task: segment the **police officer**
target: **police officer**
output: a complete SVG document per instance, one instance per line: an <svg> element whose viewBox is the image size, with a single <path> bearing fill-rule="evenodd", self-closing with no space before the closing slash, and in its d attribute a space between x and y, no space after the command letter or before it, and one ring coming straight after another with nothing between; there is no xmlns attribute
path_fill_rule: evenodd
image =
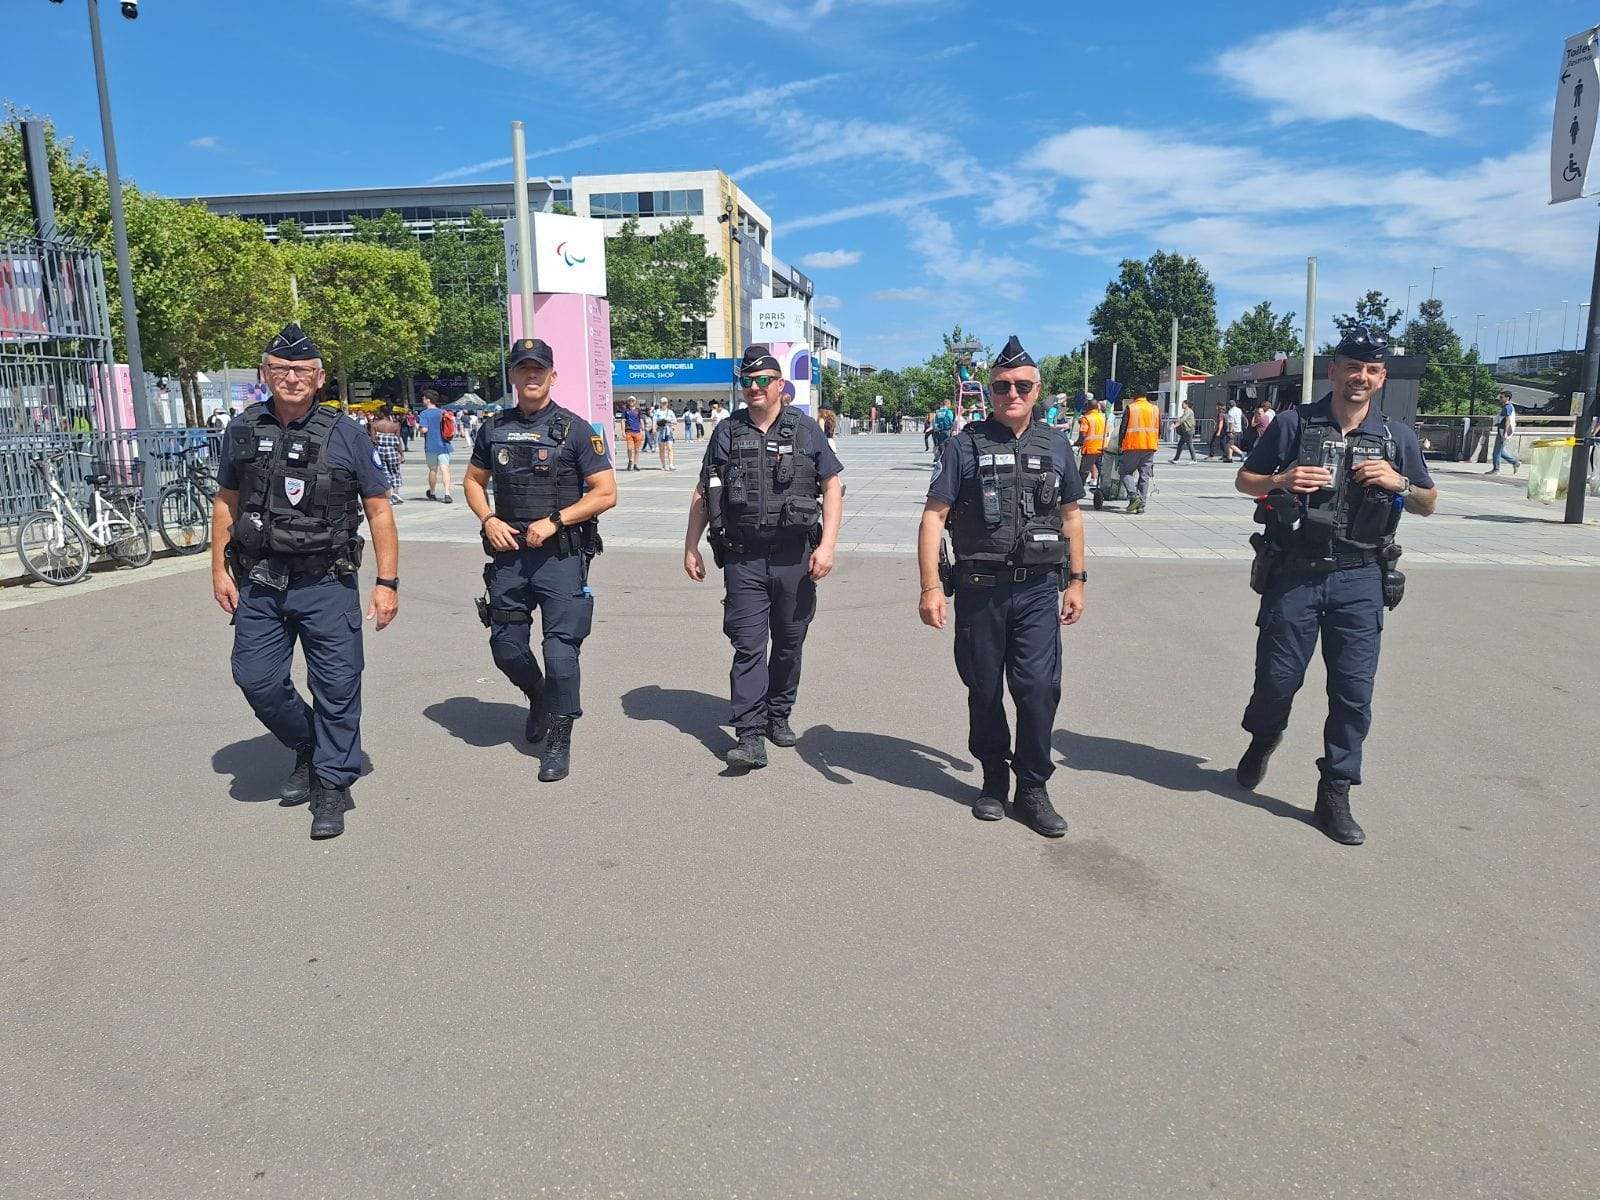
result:
<svg viewBox="0 0 1600 1200"><path fill-rule="evenodd" d="M234 626L233 676L260 721L297 756L295 768L278 792L282 806L310 803L314 840L341 835L360 761L360 685L364 660L356 574L364 543L357 531L364 511L372 531L378 574L365 615L381 630L393 620L398 608L398 545L387 480L373 446L358 425L315 401L326 379L318 349L297 324L290 324L269 344L260 367L271 397L248 407L225 428L213 517L213 592ZM291 680L291 661L296 637L304 652L313 704L308 707Z"/></svg>
<svg viewBox="0 0 1600 1200"><path fill-rule="evenodd" d="M1052 805L1045 785L1053 772L1050 741L1061 687L1060 626L1075 624L1084 610L1084 547L1079 500L1085 495L1066 433L1033 420L1033 396L1041 381L1037 365L1013 335L991 367L992 413L986 420L970 424L947 444L932 477L919 532L920 618L934 629L946 627L946 594L956 599L955 661L968 693L970 751L982 767L983 785L972 812L980 820L1001 820L1013 770L1016 776L1015 815L1044 837L1063 837L1068 825ZM1002 701L1002 683L1008 681L1017 712L1017 731L1014 751ZM954 546L954 565L941 563L943 532L948 523Z"/></svg>
<svg viewBox="0 0 1600 1200"><path fill-rule="evenodd" d="M1386 336L1359 325L1348 330L1334 352L1330 370L1331 394L1312 404L1280 413L1258 440L1237 475L1237 490L1258 498L1257 519L1268 527L1251 538L1258 555L1251 583L1261 595L1254 690L1241 723L1253 737L1236 770L1237 781L1247 789L1258 785L1287 725L1292 704L1320 635L1328 678L1329 707L1314 814L1317 824L1332 840L1351 845L1363 843L1365 834L1350 812L1349 788L1361 782L1362 746L1371 724L1371 702L1386 607L1393 607L1403 594L1404 576L1393 567L1400 550L1392 538L1402 510L1425 516L1433 513L1438 496L1412 428L1388 420L1373 401L1386 382Z"/></svg>
<svg viewBox="0 0 1600 1200"><path fill-rule="evenodd" d="M600 550L597 517L616 505L616 478L604 439L583 418L553 402L550 391L557 378L551 348L541 339L515 340L507 362L516 405L485 420L476 434L464 486L467 503L482 525L482 540L491 560L483 570L488 596L479 603L480 617L490 629L490 648L495 664L530 702L524 736L534 745L545 743L538 780L551 783L569 775L572 723L581 716L579 651L593 624L594 598L588 584L589 563ZM534 609L540 614L544 670L542 674L529 643ZM493 479L493 505L485 489Z"/></svg>
<svg viewBox="0 0 1600 1200"><path fill-rule="evenodd" d="M787 389L779 363L764 344L748 346L739 366L738 379L746 405L718 423L709 440L688 516L684 565L691 580L703 581L707 572L698 546L709 525L715 560L725 573L724 630L735 648L730 680L732 719L739 741L725 761L746 770L767 765L766 740L785 748L799 740L789 722L798 691L803 643L816 606L816 583L831 573L842 512L841 464L814 419L786 403Z"/></svg>

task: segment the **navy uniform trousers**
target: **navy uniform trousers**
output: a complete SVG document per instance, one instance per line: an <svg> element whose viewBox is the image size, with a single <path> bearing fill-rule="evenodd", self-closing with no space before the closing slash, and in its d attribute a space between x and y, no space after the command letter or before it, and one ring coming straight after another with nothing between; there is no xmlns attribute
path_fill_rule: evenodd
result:
<svg viewBox="0 0 1600 1200"><path fill-rule="evenodd" d="M495 553L484 572L491 608L529 613L538 611L542 636L543 674L531 648L531 624L491 622L490 645L494 663L512 684L531 697L543 687L544 711L553 716L580 717L580 648L592 628L594 609L593 595L585 595L582 556L576 553L563 555L539 547Z"/></svg>
<svg viewBox="0 0 1600 1200"><path fill-rule="evenodd" d="M795 703L800 679L803 644L815 610L817 585L809 576L810 542L804 533L784 535L764 551L732 555L725 559L724 631L735 651L730 676L732 722L738 734L763 733L771 722L789 719Z"/></svg>
<svg viewBox="0 0 1600 1200"><path fill-rule="evenodd" d="M359 775L360 754L361 676L364 664L361 608L355 575L298 583L281 590L248 580L239 587L239 602L233 618L234 644L231 662L233 677L257 717L278 740L297 753L311 752L313 771L325 784L348 787ZM291 680L291 660L297 638L304 654L313 704L308 707Z"/></svg>
<svg viewBox="0 0 1600 1200"><path fill-rule="evenodd" d="M1011 764L1021 786L1043 786L1054 772L1050 742L1061 692L1060 593L1059 572L1050 572L1019 583L1004 578L992 585L979 585L958 577L955 599L954 655L958 672L969 693L969 752L983 765ZM1018 715L1014 753L1003 703L1003 686L1008 686Z"/></svg>
<svg viewBox="0 0 1600 1200"><path fill-rule="evenodd" d="M1286 729L1292 704L1320 636L1326 669L1329 710L1324 729L1324 757L1317 763L1324 778L1361 783L1362 746L1371 724L1371 706L1384 618L1381 568L1374 564L1323 573L1289 571L1272 580L1261 600L1254 689L1241 725L1253 735L1276 735Z"/></svg>

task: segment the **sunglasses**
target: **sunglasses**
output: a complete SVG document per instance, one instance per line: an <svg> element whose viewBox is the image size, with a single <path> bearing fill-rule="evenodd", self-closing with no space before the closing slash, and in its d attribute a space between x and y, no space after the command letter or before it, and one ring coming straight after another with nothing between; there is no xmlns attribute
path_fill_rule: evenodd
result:
<svg viewBox="0 0 1600 1200"><path fill-rule="evenodd" d="M1039 386L1036 382L1023 380L1021 381L996 381L991 384L992 391L999 396L1009 396L1014 389L1017 395L1021 397L1027 397Z"/></svg>
<svg viewBox="0 0 1600 1200"><path fill-rule="evenodd" d="M769 375L759 375L755 376L745 375L740 375L737 380L742 388L764 388L777 381L780 377Z"/></svg>
<svg viewBox="0 0 1600 1200"><path fill-rule="evenodd" d="M1357 325L1350 328L1345 334L1342 340L1356 345L1364 345L1380 350L1386 350L1390 345L1388 336L1380 331L1376 331L1362 325Z"/></svg>

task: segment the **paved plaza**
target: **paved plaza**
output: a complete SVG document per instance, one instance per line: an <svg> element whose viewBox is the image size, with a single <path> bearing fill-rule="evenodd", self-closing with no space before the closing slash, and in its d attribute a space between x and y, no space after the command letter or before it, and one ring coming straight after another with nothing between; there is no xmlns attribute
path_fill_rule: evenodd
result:
<svg viewBox="0 0 1600 1200"><path fill-rule="evenodd" d="M268 800L290 757L257 726L228 675L229 628L193 560L98 575L75 588L1 590L0 774L9 822L1 847L0 1197L1167 1197L1591 1198L1600 1191L1600 903L1593 747L1600 741L1600 661L1591 651L1600 532L1525 501L1514 482L1441 472L1441 516L1403 524L1410 595L1388 620L1365 783L1353 796L1369 844L1337 847L1309 824L1325 684L1315 661L1283 748L1254 795L1232 784L1256 630L1241 554L1250 512L1221 463L1159 467L1150 514L1090 513L1088 614L1064 635L1065 679L1052 792L1072 827L1060 843L969 815L976 786L949 637L918 624L912 538L928 467L917 437L845 438L848 516L838 570L823 584L795 720L801 743L747 777L725 771L727 662L716 582L693 585L677 563L694 449L677 473L627 473L593 582L599 598L569 781L539 786L514 693L494 669L471 605L483 562L465 504L401 506L403 607L393 628L366 638L364 775L344 838L310 843L307 813Z"/></svg>

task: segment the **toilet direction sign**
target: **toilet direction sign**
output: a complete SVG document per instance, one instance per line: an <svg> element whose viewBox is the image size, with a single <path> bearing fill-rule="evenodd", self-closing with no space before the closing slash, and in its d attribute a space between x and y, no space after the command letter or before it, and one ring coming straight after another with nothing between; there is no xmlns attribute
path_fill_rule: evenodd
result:
<svg viewBox="0 0 1600 1200"><path fill-rule="evenodd" d="M1600 73L1596 61L1597 27L1572 36L1565 43L1558 80L1551 145L1551 204L1577 199L1586 193L1589 163L1600 106Z"/></svg>

